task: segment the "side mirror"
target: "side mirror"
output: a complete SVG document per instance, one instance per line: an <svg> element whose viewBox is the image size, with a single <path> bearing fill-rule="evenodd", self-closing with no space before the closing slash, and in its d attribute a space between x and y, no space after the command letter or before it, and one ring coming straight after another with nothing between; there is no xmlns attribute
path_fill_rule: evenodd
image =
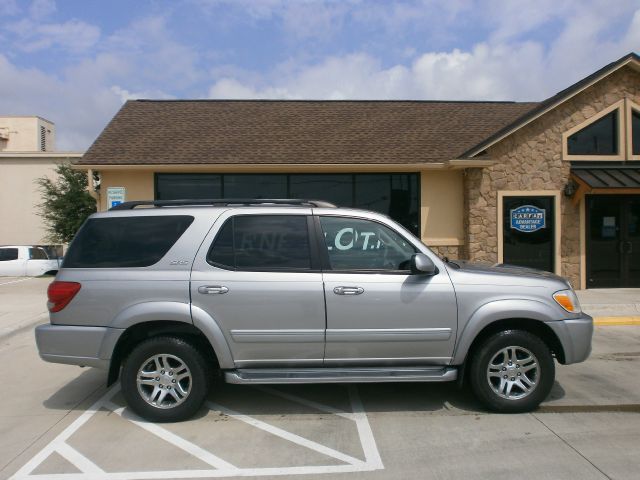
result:
<svg viewBox="0 0 640 480"><path fill-rule="evenodd" d="M426 255L422 253L415 253L411 258L411 273L413 274L434 275L438 273L438 271L435 265L431 259Z"/></svg>

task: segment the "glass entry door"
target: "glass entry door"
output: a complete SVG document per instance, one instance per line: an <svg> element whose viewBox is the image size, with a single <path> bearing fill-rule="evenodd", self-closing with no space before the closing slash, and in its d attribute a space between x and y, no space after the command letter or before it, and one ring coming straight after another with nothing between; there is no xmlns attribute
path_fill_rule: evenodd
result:
<svg viewBox="0 0 640 480"><path fill-rule="evenodd" d="M640 287L640 195L629 196L621 195L593 195L587 197L587 287L592 288L621 287Z"/></svg>
<svg viewBox="0 0 640 480"><path fill-rule="evenodd" d="M502 200L503 224L503 263L513 265L533 268L553 272L555 267L555 196L504 196Z"/></svg>

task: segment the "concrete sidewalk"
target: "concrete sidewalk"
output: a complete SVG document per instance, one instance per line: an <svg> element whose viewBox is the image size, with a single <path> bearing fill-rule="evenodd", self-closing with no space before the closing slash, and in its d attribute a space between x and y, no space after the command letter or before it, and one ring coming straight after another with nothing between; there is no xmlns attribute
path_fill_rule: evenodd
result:
<svg viewBox="0 0 640 480"><path fill-rule="evenodd" d="M628 317L632 325L635 320L640 325L640 289L622 288L614 289L597 289L581 290L576 292L579 298L583 311L591 315L599 321L612 317L621 320L621 317Z"/></svg>

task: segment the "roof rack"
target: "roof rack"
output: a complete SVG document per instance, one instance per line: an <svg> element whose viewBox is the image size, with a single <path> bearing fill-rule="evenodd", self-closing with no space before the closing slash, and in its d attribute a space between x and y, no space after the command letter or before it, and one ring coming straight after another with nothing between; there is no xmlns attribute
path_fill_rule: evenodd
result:
<svg viewBox="0 0 640 480"><path fill-rule="evenodd" d="M110 208L109 211L126 210L131 210L141 206L164 207L189 206L230 206L234 205L249 206L271 206L275 205L292 206L303 206L319 208L336 208L336 205L329 202L317 200L295 199L253 199L249 198L237 199L226 199L191 199L169 200L141 201L131 201L122 203Z"/></svg>

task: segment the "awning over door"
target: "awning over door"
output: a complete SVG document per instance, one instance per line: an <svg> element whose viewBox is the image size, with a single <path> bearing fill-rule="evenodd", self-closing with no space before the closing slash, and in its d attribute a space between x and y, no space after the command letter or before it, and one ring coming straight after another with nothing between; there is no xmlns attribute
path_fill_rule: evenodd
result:
<svg viewBox="0 0 640 480"><path fill-rule="evenodd" d="M640 194L640 165L627 166L627 165L604 166L600 165L596 166L577 166L573 165L571 171L571 178L577 183L578 188L573 197L573 201L577 203L582 199L585 194L621 194L625 193Z"/></svg>

